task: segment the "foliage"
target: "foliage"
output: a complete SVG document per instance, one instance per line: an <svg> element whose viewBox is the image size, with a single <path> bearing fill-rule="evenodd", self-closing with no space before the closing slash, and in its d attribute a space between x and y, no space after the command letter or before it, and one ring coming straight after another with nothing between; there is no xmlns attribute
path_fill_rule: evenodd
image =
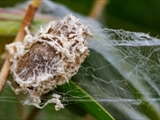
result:
<svg viewBox="0 0 160 120"><path fill-rule="evenodd" d="M125 31L108 29L110 30L95 31L94 37L90 44L90 55L82 65L77 75L72 78L75 83L81 87L88 93L97 101L95 105L99 106L98 102L116 119L132 119L136 118L143 119L159 119L159 88L157 87L159 84L159 78L158 74L159 68L159 56L158 52L159 48L159 39L153 38L146 34L136 33L132 33ZM151 0L145 1L144 0L138 1L129 0L125 1L110 0L110 2L106 7L99 20L103 24L111 28L121 29L135 31L151 32L151 35L160 35L159 18L159 10L160 2ZM92 112L93 116L97 118L96 115L107 115L105 110L99 114L98 111L92 111L92 103L88 104L87 103L91 98L87 98L79 93L79 88L77 85L77 90L73 89L76 85L72 82L56 89L56 92L60 93L63 97L62 101L66 104L66 109L62 110L59 112L54 111L53 105L49 105L39 112L36 119L50 119L53 117L60 119L64 118L62 114L69 119L73 118L78 120L81 118L87 118L88 113ZM6 86L0 99L0 104L2 107L0 114L1 118L15 119L21 116L27 116L33 107L20 105L9 86ZM4 45L12 41L18 29L20 21L22 18L14 20L10 17L4 17L8 19L0 22L0 34L1 46L0 53L4 52ZM88 16L95 1L90 0L84 1L80 0L76 1L70 0L65 1L63 0L55 0L55 1L66 5L75 11ZM46 23L48 20L35 19L33 26L34 26L33 32L41 23ZM20 110L25 110L24 115L20 112L14 112ZM74 94L78 91L79 98ZM5 26L13 26L6 29ZM6 6L5 1L2 5ZM12 106L10 111L7 109ZM8 3L9 6L14 3ZM70 87L73 91L69 91ZM7 110L7 113L3 112ZM84 92L81 88L82 92Z"/></svg>

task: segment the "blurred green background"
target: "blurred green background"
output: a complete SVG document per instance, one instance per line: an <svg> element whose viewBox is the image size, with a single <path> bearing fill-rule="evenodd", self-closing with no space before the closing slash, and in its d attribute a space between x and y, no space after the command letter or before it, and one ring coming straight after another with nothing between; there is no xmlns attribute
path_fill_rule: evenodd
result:
<svg viewBox="0 0 160 120"><path fill-rule="evenodd" d="M110 28L118 29L122 29L132 31L149 33L153 36L155 36L160 35L160 23L159 25L160 19L160 13L159 15L160 7L160 0L105 0L107 1L107 3L102 12L99 19L98 20L104 25ZM76 12L84 15L89 16L94 4L96 0L52 0L55 2L60 3L66 6L72 10ZM7 7L12 6L16 4L25 1L23 0L4 0L0 2L0 7ZM100 1L106 1L104 0L97 0Z"/></svg>

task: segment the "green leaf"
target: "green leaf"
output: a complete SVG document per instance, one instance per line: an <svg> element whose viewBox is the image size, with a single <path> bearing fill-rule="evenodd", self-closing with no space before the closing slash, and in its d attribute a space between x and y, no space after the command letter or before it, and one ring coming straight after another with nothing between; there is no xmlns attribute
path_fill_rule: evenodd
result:
<svg viewBox="0 0 160 120"><path fill-rule="evenodd" d="M74 97L71 99L75 99L72 101L77 101L76 104L83 109L83 110L91 115L98 120L104 120L102 119L109 120L114 120L114 119L100 104L96 101L86 92L79 86L75 84L75 83L70 80L69 83L67 83L61 86L58 86L58 88L62 93L66 93L66 91L68 95Z"/></svg>

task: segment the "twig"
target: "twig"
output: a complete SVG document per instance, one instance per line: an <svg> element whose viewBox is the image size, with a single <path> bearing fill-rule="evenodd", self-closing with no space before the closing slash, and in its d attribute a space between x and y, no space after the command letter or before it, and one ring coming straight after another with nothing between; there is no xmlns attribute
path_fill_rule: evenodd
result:
<svg viewBox="0 0 160 120"><path fill-rule="evenodd" d="M34 119L39 112L41 110L39 109L35 107L34 107L25 120L34 120Z"/></svg>
<svg viewBox="0 0 160 120"><path fill-rule="evenodd" d="M103 9L104 9L105 5L108 4L109 0L96 0L90 13L89 16L93 18L98 19L100 15L101 14Z"/></svg>
<svg viewBox="0 0 160 120"><path fill-rule="evenodd" d="M32 2L29 6L27 11L26 12L25 16L23 20L20 28L18 32L14 41L23 41L23 39L25 35L26 34L24 29L25 27L29 27L34 17L34 15L41 2L41 0L32 0ZM9 74L10 69L9 69L11 64L10 59L11 56L9 54L5 61L2 67L0 74L0 94L2 91L6 81Z"/></svg>
<svg viewBox="0 0 160 120"><path fill-rule="evenodd" d="M85 120L94 120L96 119L91 116L92 115L86 114L84 118L82 119Z"/></svg>
<svg viewBox="0 0 160 120"><path fill-rule="evenodd" d="M17 108L19 115L20 120L23 120L24 116L24 112L25 114L24 110L24 106L19 102L16 103L17 107ZM15 99L17 100L15 101L19 100L17 95Z"/></svg>

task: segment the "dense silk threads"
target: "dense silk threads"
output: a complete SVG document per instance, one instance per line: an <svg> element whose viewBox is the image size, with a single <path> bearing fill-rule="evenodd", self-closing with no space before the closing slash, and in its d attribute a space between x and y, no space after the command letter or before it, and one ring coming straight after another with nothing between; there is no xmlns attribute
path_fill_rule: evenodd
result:
<svg viewBox="0 0 160 120"><path fill-rule="evenodd" d="M80 23L78 19L76 19L73 15L69 14L63 20L59 21L53 21L49 23L46 27L40 29L40 30L37 34L33 36L27 30L27 34L24 39L23 43L18 42L12 43L6 46L6 48L12 56L10 60L12 63L10 70L13 75L16 86L12 87L16 94L22 93L26 95L27 97L23 103L26 104L33 105L39 108L43 108L45 106L40 106L41 102L41 96L50 91L54 89L57 85L61 85L68 81L78 70L81 64L88 55L89 52L87 44L86 37L91 35L87 27ZM59 99L61 97L57 94L53 94L51 99L47 101L45 105L48 103L56 103L55 109L58 110L63 107L63 103L62 105Z"/></svg>

